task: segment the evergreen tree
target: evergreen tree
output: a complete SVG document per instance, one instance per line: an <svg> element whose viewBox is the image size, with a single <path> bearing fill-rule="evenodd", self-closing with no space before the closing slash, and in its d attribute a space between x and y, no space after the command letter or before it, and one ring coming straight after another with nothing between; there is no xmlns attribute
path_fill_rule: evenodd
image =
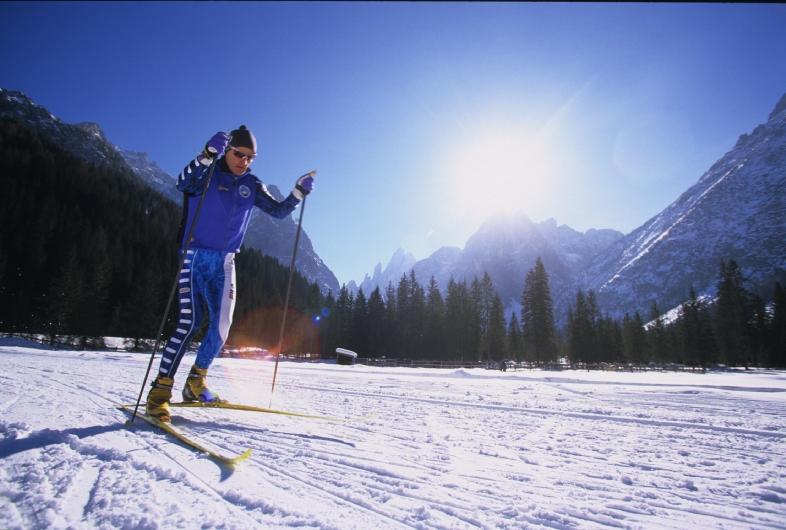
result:
<svg viewBox="0 0 786 530"><path fill-rule="evenodd" d="M624 316L622 328L623 332L623 341L625 357L630 363L640 365L646 363L646 338L642 318L637 311L632 318L627 312Z"/></svg>
<svg viewBox="0 0 786 530"><path fill-rule="evenodd" d="M333 295L332 291L329 291L324 301L323 319L321 324L322 342L323 347L322 352L325 355L332 355L339 346L340 323L336 320L336 308L337 302Z"/></svg>
<svg viewBox="0 0 786 530"><path fill-rule="evenodd" d="M354 300L352 295L347 288L346 285L342 285L337 299L333 318L337 329L338 347L351 348L350 344L354 343L353 330L353 310Z"/></svg>
<svg viewBox="0 0 786 530"><path fill-rule="evenodd" d="M423 356L425 351L425 339L426 305L425 291L421 285L417 282L414 270L410 270L410 286L409 309L410 313L409 316L410 325L408 326L411 334L409 338L411 342L410 347L407 352L407 357L413 358L419 358Z"/></svg>
<svg viewBox="0 0 786 530"><path fill-rule="evenodd" d="M354 299L352 315L352 330L350 348L357 352L364 357L368 356L368 332L369 318L367 300L361 287Z"/></svg>
<svg viewBox="0 0 786 530"><path fill-rule="evenodd" d="M462 362L472 359L470 355L473 345L467 343L473 332L469 328L470 323L468 290L465 282L457 282L451 277L448 283L445 305L445 328L448 357Z"/></svg>
<svg viewBox="0 0 786 530"><path fill-rule="evenodd" d="M68 258L62 265L59 272L53 280L49 298L50 315L49 324L50 340L54 341L55 335L69 333L76 329L76 322L78 318L78 312L84 300L84 289L85 281L82 275L83 268L74 248L69 253Z"/></svg>
<svg viewBox="0 0 786 530"><path fill-rule="evenodd" d="M575 305L569 309L568 322L568 355L572 363L592 363L597 362L596 352L597 348L595 312L598 306L594 303L594 293L590 292L590 297L586 296L580 289L576 296Z"/></svg>
<svg viewBox="0 0 786 530"><path fill-rule="evenodd" d="M387 350L387 345L385 341L387 324L386 315L386 308L379 288L377 286L371 294L368 301L368 356L375 358L383 356Z"/></svg>
<svg viewBox="0 0 786 530"><path fill-rule="evenodd" d="M695 290L691 287L688 301L681 306L679 319L681 324L682 340L687 363L705 368L715 361L713 353L715 348L715 341L712 332L711 322L708 308L697 296Z"/></svg>
<svg viewBox="0 0 786 530"><path fill-rule="evenodd" d="M493 299L489 317L489 329L488 331L489 353L492 360L501 361L507 357L506 325L503 305L499 296L495 294Z"/></svg>
<svg viewBox="0 0 786 530"><path fill-rule="evenodd" d="M522 296L522 323L525 348L529 358L538 364L555 360L557 355L556 332L554 321L552 299L551 299L547 273L540 257L538 257L534 267L526 275L524 290Z"/></svg>
<svg viewBox="0 0 786 530"><path fill-rule="evenodd" d="M650 309L649 318L650 325L646 333L647 346L650 358L659 363L663 363L667 361L668 355L668 351L667 336L664 321L655 301L653 301Z"/></svg>
<svg viewBox="0 0 786 530"><path fill-rule="evenodd" d="M485 361L487 349L486 343L488 324L488 313L484 312L483 291L481 283L476 276L473 279L469 287L469 298L467 308L467 328L466 328L468 351L468 357L480 362Z"/></svg>
<svg viewBox="0 0 786 530"><path fill-rule="evenodd" d="M513 312L508 327L508 351L511 356L514 357L517 362L521 362L523 359L523 344L520 326L515 312Z"/></svg>
<svg viewBox="0 0 786 530"><path fill-rule="evenodd" d="M597 346L597 351L602 352L600 360L618 363L624 363L626 359L625 354L622 328L619 322L608 316L600 319L597 324L596 342Z"/></svg>
<svg viewBox="0 0 786 530"><path fill-rule="evenodd" d="M398 304L396 290L390 281L385 292L385 311L386 315L385 320L386 325L384 329L383 340L385 355L398 354L400 347L400 338L398 311Z"/></svg>
<svg viewBox="0 0 786 530"><path fill-rule="evenodd" d="M779 282L774 286L772 319L770 325L770 366L782 368L786 368L786 288L785 290Z"/></svg>
<svg viewBox="0 0 786 530"><path fill-rule="evenodd" d="M405 274L400 278L396 293L397 304L396 311L396 318L397 344L398 348L397 357L407 357L411 355L413 344L412 316L410 310L410 303L411 289L408 276Z"/></svg>
<svg viewBox="0 0 786 530"><path fill-rule="evenodd" d="M728 262L722 261L719 281L717 286L718 296L715 305L715 328L719 351L723 362L732 366L742 364L749 365L752 356L749 323L751 313L750 294L744 289L743 284L742 271L733 259Z"/></svg>
<svg viewBox="0 0 786 530"><path fill-rule="evenodd" d="M444 343L445 339L444 327L445 323L445 304L434 277L432 276L429 283L426 296L426 311L425 342L427 358L434 359L444 359L445 355Z"/></svg>

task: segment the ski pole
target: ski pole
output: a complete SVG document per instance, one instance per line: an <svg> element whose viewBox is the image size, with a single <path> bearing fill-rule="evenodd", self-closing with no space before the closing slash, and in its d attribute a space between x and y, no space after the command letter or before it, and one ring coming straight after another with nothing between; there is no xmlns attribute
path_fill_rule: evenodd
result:
<svg viewBox="0 0 786 530"><path fill-rule="evenodd" d="M272 405L272 398L275 387L277 371L280 357L283 347L283 340L286 323L292 283L295 266L295 262L302 225L302 220L306 202L306 196L304 194L298 221L294 246L290 266L288 282L285 299L284 308L278 341L278 348L272 381L270 402L269 407ZM316 174L316 171L312 171L300 177L301 178L311 175L312 176Z"/></svg>
<svg viewBox="0 0 786 530"><path fill-rule="evenodd" d="M179 276L184 264L188 248L190 244L194 229L197 224L204 200L217 163L218 155L216 155L210 166L207 175L205 185L196 208L192 222L185 240L186 243L181 255L165 310L162 317L156 338L156 342L147 369L131 418L128 420L127 425L131 425L136 417L138 409L147 380L161 341L161 337L179 282Z"/></svg>

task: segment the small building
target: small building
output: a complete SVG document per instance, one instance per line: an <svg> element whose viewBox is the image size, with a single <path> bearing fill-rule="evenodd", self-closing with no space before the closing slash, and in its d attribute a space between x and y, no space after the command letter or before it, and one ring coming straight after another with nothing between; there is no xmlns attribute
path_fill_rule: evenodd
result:
<svg viewBox="0 0 786 530"><path fill-rule="evenodd" d="M356 352L346 349L342 348L336 348L336 353L337 355L336 360L337 364L342 365L354 365L358 356Z"/></svg>

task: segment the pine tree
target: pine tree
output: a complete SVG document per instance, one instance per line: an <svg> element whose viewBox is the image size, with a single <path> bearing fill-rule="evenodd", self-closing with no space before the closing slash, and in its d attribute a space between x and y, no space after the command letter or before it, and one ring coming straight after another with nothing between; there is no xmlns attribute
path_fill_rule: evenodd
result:
<svg viewBox="0 0 786 530"><path fill-rule="evenodd" d="M410 310L410 303L411 289L407 275L405 274L400 278L396 293L397 304L396 311L396 325L398 348L397 357L408 357L411 353L413 342L412 336L413 332L411 328L412 322L412 318Z"/></svg>
<svg viewBox="0 0 786 530"><path fill-rule="evenodd" d="M435 278L432 276L429 283L426 296L426 316L425 341L427 358L436 359L444 359L445 355L444 343L445 339L444 327L445 323L445 304Z"/></svg>
<svg viewBox="0 0 786 530"><path fill-rule="evenodd" d="M530 359L539 364L556 360L557 353L556 334L553 312L553 306L549 288L548 275L539 256L534 267L526 274L524 290L522 294L522 321L524 345Z"/></svg>
<svg viewBox="0 0 786 530"><path fill-rule="evenodd" d="M386 308L379 288L378 287L373 290L368 301L368 352L369 356L375 358L383 356L387 350L387 346L385 342L386 333L385 331L387 323L386 318Z"/></svg>
<svg viewBox="0 0 786 530"><path fill-rule="evenodd" d="M350 344L354 342L353 329L353 310L354 300L352 295L347 288L346 285L342 285L337 299L333 318L337 329L337 346L347 348Z"/></svg>
<svg viewBox="0 0 786 530"><path fill-rule="evenodd" d="M632 318L627 312L623 319L623 341L625 356L628 361L633 364L640 365L646 363L646 337L641 316L637 311Z"/></svg>
<svg viewBox="0 0 786 530"><path fill-rule="evenodd" d="M445 302L445 328L448 357L463 362L470 359L470 353L472 345L468 344L468 339L472 332L469 328L469 298L465 282L457 282L451 277L448 283L447 294Z"/></svg>
<svg viewBox="0 0 786 530"><path fill-rule="evenodd" d="M785 290L779 282L774 286L772 319L770 325L770 357L771 359L770 366L782 368L786 368L786 288Z"/></svg>
<svg viewBox="0 0 786 530"><path fill-rule="evenodd" d="M706 368L715 361L713 353L715 348L715 342L712 330L709 312L706 306L697 296L695 290L691 287L688 301L681 306L679 318L681 322L682 338L687 364L696 365Z"/></svg>
<svg viewBox="0 0 786 530"><path fill-rule="evenodd" d="M491 359L498 361L504 360L507 356L506 339L506 325L503 305L499 296L495 294L493 299L489 317L489 351Z"/></svg>
<svg viewBox="0 0 786 530"><path fill-rule="evenodd" d="M668 353L667 336L664 321L655 301L653 301L650 309L649 320L650 325L646 333L646 337L649 355L651 359L659 363L665 363L668 357Z"/></svg>
<svg viewBox="0 0 786 530"><path fill-rule="evenodd" d="M625 355L622 328L619 323L609 316L605 316L597 322L597 330L596 337L597 351L602 352L600 360L618 363L624 363L626 359Z"/></svg>
<svg viewBox="0 0 786 530"><path fill-rule="evenodd" d="M411 342L410 348L407 353L408 357L420 358L424 355L425 347L426 298L424 288L418 283L413 268L410 272L410 295L409 314L410 323L409 327L411 334L409 338Z"/></svg>
<svg viewBox="0 0 786 530"><path fill-rule="evenodd" d="M715 306L715 327L721 359L728 365L749 364L752 356L749 324L751 313L750 295L743 286L742 272L734 259L728 262L722 261L720 275L717 288L718 296Z"/></svg>
<svg viewBox="0 0 786 530"><path fill-rule="evenodd" d="M368 356L368 324L369 318L367 300L361 287L354 298L352 314L352 336L350 348L357 352L364 357Z"/></svg>
<svg viewBox="0 0 786 530"><path fill-rule="evenodd" d="M324 308L322 312L323 317L321 325L322 341L323 348L322 353L326 355L332 355L339 344L340 323L336 320L336 300L333 295L332 291L329 291L324 301Z"/></svg>
<svg viewBox="0 0 786 530"><path fill-rule="evenodd" d="M484 311L483 296L483 292L481 284L477 277L474 277L468 289L469 298L467 308L467 326L466 330L468 350L468 357L473 359L478 363L483 362L486 357L487 315Z"/></svg>
<svg viewBox="0 0 786 530"><path fill-rule="evenodd" d="M576 296L575 306L569 309L568 320L568 355L572 363L584 363L588 364L597 362L596 353L597 349L596 326L596 316L597 306L594 302L594 294L591 290L589 296L585 296L580 289Z"/></svg>
<svg viewBox="0 0 786 530"><path fill-rule="evenodd" d="M513 312L508 327L508 352L517 362L521 362L523 359L523 344L520 326L515 312Z"/></svg>

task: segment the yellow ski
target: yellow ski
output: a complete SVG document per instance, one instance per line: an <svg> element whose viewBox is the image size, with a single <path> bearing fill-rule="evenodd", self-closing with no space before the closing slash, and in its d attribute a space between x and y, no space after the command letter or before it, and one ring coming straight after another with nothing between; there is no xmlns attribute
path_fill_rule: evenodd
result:
<svg viewBox="0 0 786 530"><path fill-rule="evenodd" d="M170 407L193 408L216 408L234 410L250 411L291 416L304 418L319 419L331 421L343 421L342 419L330 416L316 415L312 415L301 413L280 410L240 404L223 402L218 402L208 403L207 402L182 402L170 403Z"/></svg>
<svg viewBox="0 0 786 530"><path fill-rule="evenodd" d="M250 457L252 452L249 448L241 454L233 457L221 454L204 446L185 435L170 424L151 417L141 412L137 412L136 416L157 427L186 445L198 451L206 454L213 459L226 465L233 466L242 461ZM121 405L119 408L127 412L133 412L133 406L125 405Z"/></svg>

